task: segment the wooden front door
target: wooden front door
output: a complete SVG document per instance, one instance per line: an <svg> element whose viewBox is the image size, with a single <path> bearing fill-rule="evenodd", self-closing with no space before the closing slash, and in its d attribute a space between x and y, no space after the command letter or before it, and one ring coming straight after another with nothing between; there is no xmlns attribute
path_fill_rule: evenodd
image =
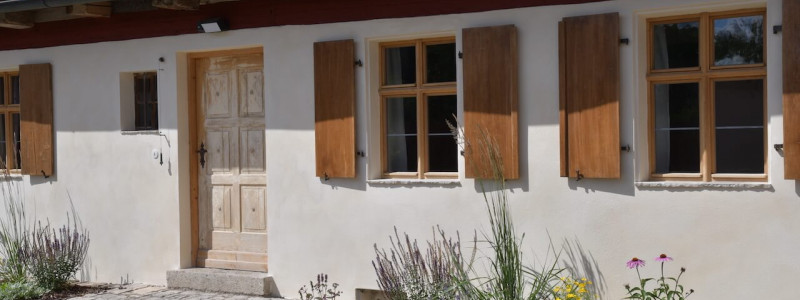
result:
<svg viewBox="0 0 800 300"><path fill-rule="evenodd" d="M267 227L265 145L265 129L263 60L261 53L195 58L196 117L197 187L198 236L197 241L197 265L203 267L259 271L267 272Z"/></svg>

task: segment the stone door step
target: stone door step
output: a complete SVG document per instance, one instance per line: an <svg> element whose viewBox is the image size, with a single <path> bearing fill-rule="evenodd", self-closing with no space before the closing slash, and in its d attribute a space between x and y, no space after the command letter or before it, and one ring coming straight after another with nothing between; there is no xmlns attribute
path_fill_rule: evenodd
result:
<svg viewBox="0 0 800 300"><path fill-rule="evenodd" d="M167 271L167 288L187 289L210 292L216 292L263 296L279 296L272 293L274 284L273 277L267 273L244 271L205 268L192 268L188 269L174 270Z"/></svg>

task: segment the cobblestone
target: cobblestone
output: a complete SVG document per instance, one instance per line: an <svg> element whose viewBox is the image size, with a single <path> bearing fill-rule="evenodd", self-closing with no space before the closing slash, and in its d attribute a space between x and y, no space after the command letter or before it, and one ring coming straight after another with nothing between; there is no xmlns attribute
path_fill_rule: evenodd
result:
<svg viewBox="0 0 800 300"><path fill-rule="evenodd" d="M271 298L232 294L204 292L189 290L171 289L161 286L139 284L121 285L95 284L82 284L88 286L105 287L107 289L94 294L88 294L78 297L68 298L71 300L127 300L131 299L144 300L176 299L207 300L227 299L238 300L278 300L283 298Z"/></svg>

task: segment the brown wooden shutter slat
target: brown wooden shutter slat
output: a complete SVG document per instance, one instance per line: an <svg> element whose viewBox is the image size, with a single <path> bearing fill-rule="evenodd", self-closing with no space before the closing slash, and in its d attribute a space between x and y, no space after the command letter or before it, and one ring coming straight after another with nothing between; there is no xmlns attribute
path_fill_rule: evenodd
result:
<svg viewBox="0 0 800 300"><path fill-rule="evenodd" d="M21 158L21 170L22 174L42 176L50 176L54 173L53 130L53 104L51 64L34 64L32 65L21 65L19 70L20 82L20 100L21 122L20 144Z"/></svg>
<svg viewBox="0 0 800 300"><path fill-rule="evenodd" d="M463 29L462 33L463 43L464 121L464 131L466 139L475 145L481 138L480 127L495 141L503 161L505 179L519 179L518 116L518 97L517 84L518 68L517 31L514 25ZM489 178L491 168L486 160L481 158L477 148L466 152L466 166L465 175L469 178Z"/></svg>
<svg viewBox="0 0 800 300"><path fill-rule="evenodd" d="M353 39L340 41L320 42L314 43L315 109L316 163L316 176L324 178L352 178L356 177L355 144L355 48Z"/></svg>
<svg viewBox="0 0 800 300"><path fill-rule="evenodd" d="M592 178L620 178L619 98L619 13L605 14L564 18L559 26L560 50L560 103L561 147L561 176Z"/></svg>
<svg viewBox="0 0 800 300"><path fill-rule="evenodd" d="M784 175L786 179L800 179L800 18L800 1L794 0L783 0L782 44L783 76L783 98L784 162Z"/></svg>

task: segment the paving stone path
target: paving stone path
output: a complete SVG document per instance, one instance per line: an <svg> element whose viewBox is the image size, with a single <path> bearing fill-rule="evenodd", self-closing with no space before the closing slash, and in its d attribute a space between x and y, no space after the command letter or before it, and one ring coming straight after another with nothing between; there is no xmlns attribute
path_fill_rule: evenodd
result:
<svg viewBox="0 0 800 300"><path fill-rule="evenodd" d="M97 293L84 295L79 297L68 298L74 300L112 300L135 299L189 299L212 300L224 300L228 299L237 300L279 300L279 298L269 298L253 296L230 294L216 293L174 289L169 289L165 287L142 284L118 285L97 284L93 286L108 288Z"/></svg>

